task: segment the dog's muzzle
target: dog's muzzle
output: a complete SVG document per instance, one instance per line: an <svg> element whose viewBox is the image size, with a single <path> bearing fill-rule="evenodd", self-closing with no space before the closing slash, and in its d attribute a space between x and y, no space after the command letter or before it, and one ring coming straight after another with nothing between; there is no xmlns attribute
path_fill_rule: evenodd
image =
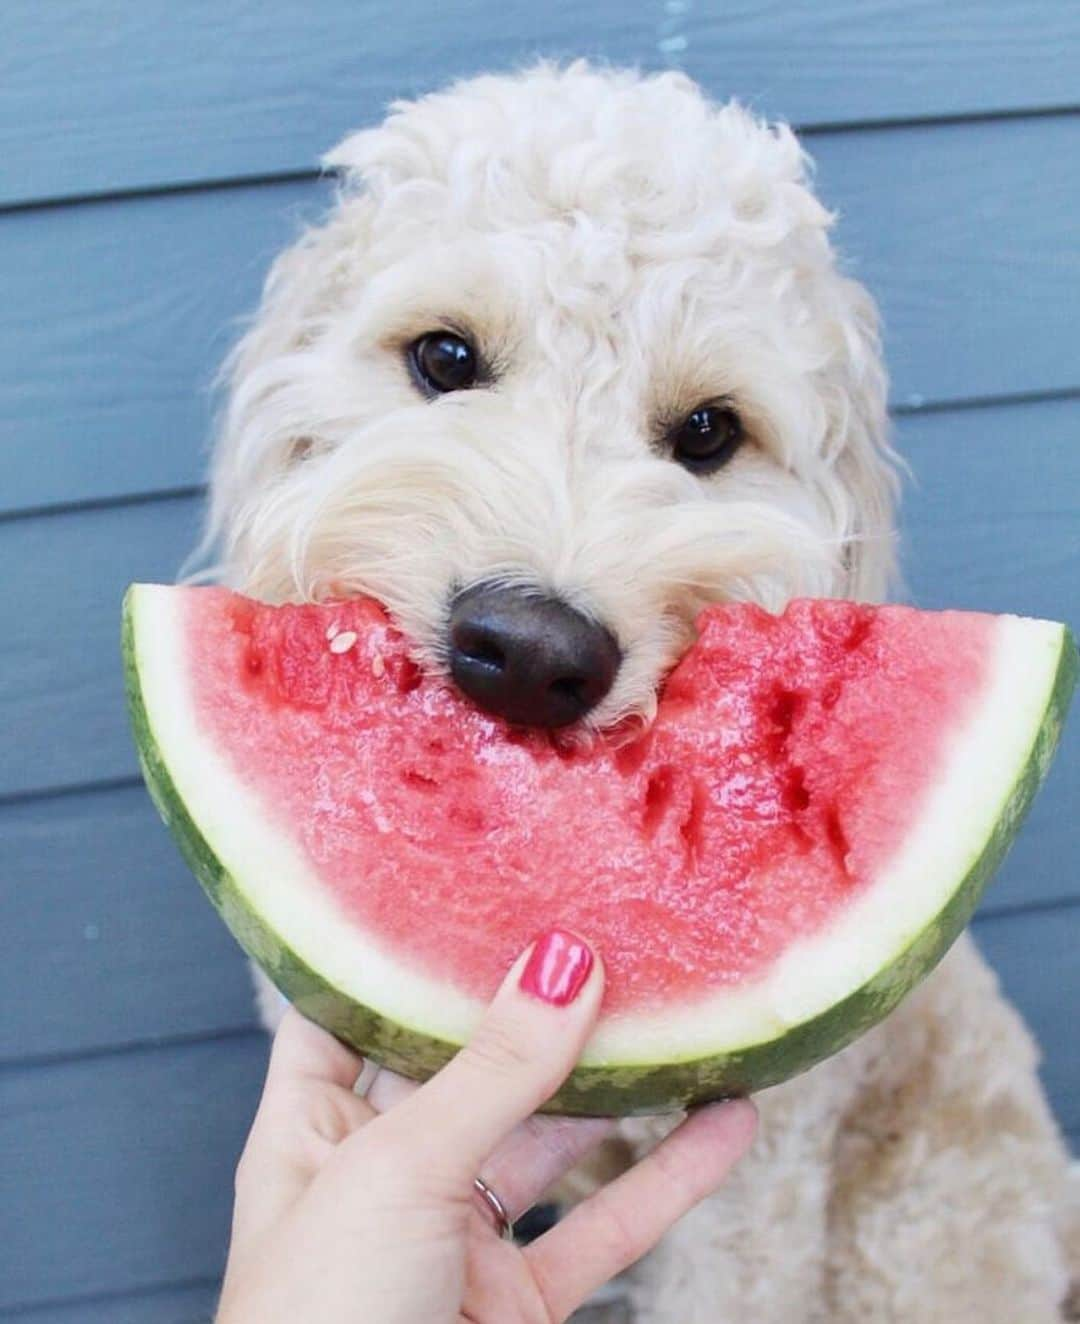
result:
<svg viewBox="0 0 1080 1324"><path fill-rule="evenodd" d="M574 723L596 706L612 687L622 657L612 632L556 597L525 587L480 583L458 593L451 606L448 627L448 656L451 675L461 690L479 706L515 724L553 728Z"/></svg>

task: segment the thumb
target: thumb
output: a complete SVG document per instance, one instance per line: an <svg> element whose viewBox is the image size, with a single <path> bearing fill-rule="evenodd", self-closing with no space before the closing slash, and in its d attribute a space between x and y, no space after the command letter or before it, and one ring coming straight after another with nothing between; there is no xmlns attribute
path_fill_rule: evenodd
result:
<svg viewBox="0 0 1080 1324"><path fill-rule="evenodd" d="M470 1178L508 1132L542 1105L555 1092L576 1063L598 1015L603 988L602 964L585 941L564 929L553 929L538 938L515 962L467 1045L428 1083L384 1117L413 1139L430 1136L444 1158L450 1152Z"/></svg>

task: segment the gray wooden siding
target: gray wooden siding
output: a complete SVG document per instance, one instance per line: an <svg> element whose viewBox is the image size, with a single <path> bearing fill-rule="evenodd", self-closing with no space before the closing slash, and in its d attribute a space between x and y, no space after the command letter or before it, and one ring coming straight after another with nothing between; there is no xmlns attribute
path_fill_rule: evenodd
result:
<svg viewBox="0 0 1080 1324"><path fill-rule="evenodd" d="M325 200L316 157L348 130L374 120L387 100L483 68L580 53L656 68L677 62L719 96L731 94L804 127L852 269L872 286L885 310L898 443L915 471L902 522L908 589L914 601L1080 619L1080 255L1075 218L1080 201L1080 7L1055 0L809 0L729 6L456 0L437 6L330 0L309 7L150 0L8 0L0 59L0 562L8 626L0 637L0 1178L0 1316L55 1324L174 1324L209 1318L223 1253L233 1167L266 1060L242 961L188 877L141 790L121 708L117 639L118 599L129 580L172 577L198 527L213 370L274 253ZM1080 1136L1080 1065L1074 1026L1080 983L1080 739L1073 729L1046 791L975 922L977 936L1044 1045L1044 1078L1064 1128Z"/></svg>

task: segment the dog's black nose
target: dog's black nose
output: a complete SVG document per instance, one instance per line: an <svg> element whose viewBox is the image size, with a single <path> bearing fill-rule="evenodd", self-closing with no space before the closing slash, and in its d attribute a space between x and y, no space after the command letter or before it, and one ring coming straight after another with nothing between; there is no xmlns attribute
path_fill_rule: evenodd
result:
<svg viewBox="0 0 1080 1324"><path fill-rule="evenodd" d="M506 587L480 583L460 593L452 603L449 622L449 659L451 675L461 690L483 708L516 724L554 728L574 722L595 706L610 690L622 656L612 633L556 597L521 587Z"/></svg>

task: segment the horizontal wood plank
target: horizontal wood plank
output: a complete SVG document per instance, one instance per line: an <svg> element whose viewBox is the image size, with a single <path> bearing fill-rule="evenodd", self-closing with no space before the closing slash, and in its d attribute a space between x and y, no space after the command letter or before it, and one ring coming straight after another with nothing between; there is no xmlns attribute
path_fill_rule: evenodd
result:
<svg viewBox="0 0 1080 1324"><path fill-rule="evenodd" d="M1080 1003L1080 964L1075 957L1080 941L1080 906L1073 904L1064 907L977 919L973 930L977 943L999 975L1004 993L1019 1009L1042 1050L1040 1073L1059 1123L1067 1133L1080 1132L1080 1055L1077 1051L1076 1010Z"/></svg>
<svg viewBox="0 0 1080 1324"><path fill-rule="evenodd" d="M0 891L0 930L5 936L5 959L0 968L0 1062L117 1049L122 1045L256 1028L251 984L243 957L189 872L142 786L0 806L4 887Z"/></svg>
<svg viewBox="0 0 1080 1324"><path fill-rule="evenodd" d="M213 413L212 384L241 317L255 305L265 272L276 252L300 232L303 216L314 217L328 193L325 184L309 183L129 201L0 217L9 298L0 307L0 441L5 473L0 510L187 486L203 478L205 446Z"/></svg>
<svg viewBox="0 0 1080 1324"><path fill-rule="evenodd" d="M5 456L0 512L187 486L202 479L212 412L210 385L240 317L251 309L270 258L327 202L327 184L313 181L112 202L0 217L7 295L0 309L0 451ZM878 295L885 314L894 399L899 405L1080 388L1075 310L1080 302L1080 264L1072 221L1080 200L1080 115L994 124L958 125L825 136L813 142L823 196L841 215L837 236L852 269Z"/></svg>
<svg viewBox="0 0 1080 1324"><path fill-rule="evenodd" d="M40 788L135 775L136 770L123 703L119 639L121 598L129 582L138 579L171 582L196 537L201 503L189 498L113 509L41 517L0 525L0 563L19 569L5 586L5 608L20 625L0 637L0 728L6 735L0 746L0 796Z"/></svg>
<svg viewBox="0 0 1080 1324"><path fill-rule="evenodd" d="M913 471L901 520L901 554L907 597L928 609L954 607L1065 620L1080 635L1080 400L904 416L898 424L898 442ZM1080 804L1080 709L1067 724L1056 761L1007 860L988 893L983 908L988 910L1080 896L1080 822L1069 807Z"/></svg>
<svg viewBox="0 0 1080 1324"><path fill-rule="evenodd" d="M819 193L840 216L837 237L852 274L863 280L879 300L884 318L886 356L893 382L892 400L901 406L918 407L941 400L988 399L1003 395L1080 387L1080 365L1075 308L1080 297L1080 259L1072 216L1080 196L1080 114L999 124L954 125L823 138L809 144L816 162Z"/></svg>
<svg viewBox="0 0 1080 1324"><path fill-rule="evenodd" d="M185 1286L166 1285L137 1292L107 1293L90 1298L76 1297L68 1302L51 1305L36 1305L3 1313L2 1318L24 1324L210 1324L214 1314L220 1289L217 1281Z"/></svg>
<svg viewBox="0 0 1080 1324"><path fill-rule="evenodd" d="M540 7L523 0L450 0L437 6L406 0L390 9L375 0L325 0L313 11L277 0L254 6L191 0L181 6L160 0L65 0L62 20L35 0L8 0L0 75L0 203L292 171L313 165L321 153L351 128L377 120L389 99L425 91L457 76L520 65L538 56L587 55L655 70L677 62L721 99L735 94L769 114L808 124L1021 111L1076 102L1075 45L1080 33L1080 12L1058 0L955 0L910 0L901 7L886 0L803 0L782 7L759 0L733 9L706 5L626 6L611 0L554 0Z"/></svg>
<svg viewBox="0 0 1080 1324"><path fill-rule="evenodd" d="M961 607L992 612L1007 612L1065 620L1080 631L1080 398L903 416L895 424L897 446L911 469L902 500L900 558L909 597L917 604L928 608Z"/></svg>
<svg viewBox="0 0 1080 1324"><path fill-rule="evenodd" d="M170 1280L212 1279L223 1266L231 1204L233 1171L257 1100L266 1060L266 1040L254 1033L245 1039L179 1046L0 1073L0 1151L4 1156L5 1199L0 1204L0 1309L149 1287Z"/></svg>

